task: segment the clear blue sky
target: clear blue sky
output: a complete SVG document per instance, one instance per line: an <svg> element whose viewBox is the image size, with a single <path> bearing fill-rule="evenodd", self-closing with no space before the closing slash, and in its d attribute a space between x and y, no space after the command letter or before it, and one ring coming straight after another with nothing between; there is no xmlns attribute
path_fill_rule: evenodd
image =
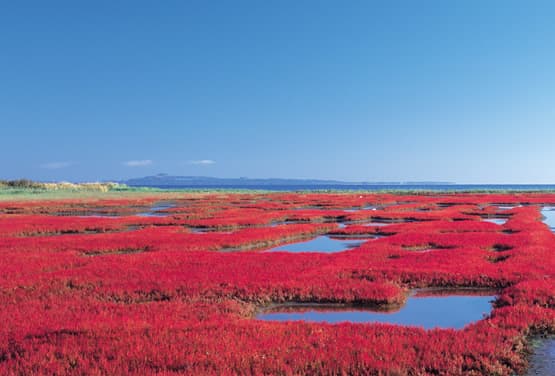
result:
<svg viewBox="0 0 555 376"><path fill-rule="evenodd" d="M90 180L135 177L162 172L183 175L313 178L327 178L357 181L410 180L438 180L465 183L555 183L555 3L551 1L258 1L22 1L4 1L0 6L0 122L2 129L0 178L29 178L47 180Z"/></svg>

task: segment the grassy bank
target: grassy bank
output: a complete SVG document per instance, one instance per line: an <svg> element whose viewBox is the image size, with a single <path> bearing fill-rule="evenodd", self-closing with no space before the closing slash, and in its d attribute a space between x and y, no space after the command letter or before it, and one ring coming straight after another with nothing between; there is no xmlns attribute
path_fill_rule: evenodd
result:
<svg viewBox="0 0 555 376"><path fill-rule="evenodd" d="M23 179L18 180L0 180L0 200L56 199L71 198L84 198L99 197L114 198L126 196L130 194L159 194L192 193L269 193L273 191L245 189L234 189L194 188L184 189L178 188L174 189L143 187L131 187L124 184L111 182L75 183L64 182L52 183L46 183Z"/></svg>
<svg viewBox="0 0 555 376"><path fill-rule="evenodd" d="M299 190L286 191L234 188L177 188L173 189L144 187L131 187L124 184L111 182L75 183L64 182L52 183L37 182L25 179L10 181L0 180L0 200L54 199L94 197L121 197L131 194L150 194L201 193L221 193L226 194L241 193L260 194L294 192L303 194L318 193L343 194L387 194L410 195L453 194L469 193L476 194L499 194L522 193L555 193L555 190L529 190L489 189L461 190L427 190L413 189L355 190L329 189Z"/></svg>
<svg viewBox="0 0 555 376"><path fill-rule="evenodd" d="M30 180L22 179L20 180L14 180L10 181L0 180L0 200L51 199L81 197L112 196L120 196L135 192L139 193L143 192L147 193L160 191L159 190L147 188L137 188L129 187L123 184L115 183L111 182L101 183L96 182L92 183L70 183L66 182L50 183L35 182Z"/></svg>

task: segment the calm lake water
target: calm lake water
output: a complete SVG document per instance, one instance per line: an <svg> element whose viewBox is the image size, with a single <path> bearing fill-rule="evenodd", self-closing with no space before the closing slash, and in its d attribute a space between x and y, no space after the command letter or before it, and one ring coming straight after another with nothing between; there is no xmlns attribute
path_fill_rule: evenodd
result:
<svg viewBox="0 0 555 376"><path fill-rule="evenodd" d="M283 245L270 249L264 252L275 252L279 251L296 253L303 252L313 252L332 253L345 251L359 246L372 237L370 237L363 239L337 239L326 235L322 235L310 240Z"/></svg>
<svg viewBox="0 0 555 376"><path fill-rule="evenodd" d="M256 315L257 319L267 321L299 321L337 323L343 322L360 323L385 323L409 326L423 327L427 329L438 328L450 328L459 329L473 322L480 320L491 311L495 295L474 295L428 296L419 297L415 295L408 298L407 303L398 310L392 312L356 307L345 307L325 305L299 305L275 307Z"/></svg>

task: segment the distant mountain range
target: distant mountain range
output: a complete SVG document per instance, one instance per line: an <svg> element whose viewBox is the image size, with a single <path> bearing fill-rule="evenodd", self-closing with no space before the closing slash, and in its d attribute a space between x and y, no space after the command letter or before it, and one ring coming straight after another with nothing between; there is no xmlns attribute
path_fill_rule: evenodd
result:
<svg viewBox="0 0 555 376"><path fill-rule="evenodd" d="M156 175L130 179L121 182L130 186L177 187L241 187L264 186L338 186L381 185L449 185L454 183L444 182L432 182L428 181L412 182L348 182L335 180L301 179L265 178L264 179L240 177L241 178L223 178L199 176L174 176L166 174L160 174Z"/></svg>

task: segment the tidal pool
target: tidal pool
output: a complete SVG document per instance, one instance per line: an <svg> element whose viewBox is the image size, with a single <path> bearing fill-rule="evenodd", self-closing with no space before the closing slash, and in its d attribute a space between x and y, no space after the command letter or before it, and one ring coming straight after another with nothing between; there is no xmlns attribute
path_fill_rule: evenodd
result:
<svg viewBox="0 0 555 376"><path fill-rule="evenodd" d="M484 218L483 221L493 223L499 225L504 225L508 220L508 218Z"/></svg>
<svg viewBox="0 0 555 376"><path fill-rule="evenodd" d="M394 223L378 222L371 222L369 223L363 224L363 226L368 226L366 227L373 226L378 226L382 227L383 226L387 226L392 224Z"/></svg>
<svg viewBox="0 0 555 376"><path fill-rule="evenodd" d="M277 252L277 251L298 253L301 252L311 252L332 253L345 251L359 246L367 240L374 238L375 237L370 236L360 239L338 238L322 235L310 240L287 244L266 250L265 252Z"/></svg>
<svg viewBox="0 0 555 376"><path fill-rule="evenodd" d="M210 228L202 227L189 227L190 232L193 233L198 234L202 234L210 232L214 232L209 229Z"/></svg>
<svg viewBox="0 0 555 376"><path fill-rule="evenodd" d="M449 328L460 329L469 324L480 320L491 312L495 292L489 290L485 295L468 292L454 295L429 295L429 293L419 296L418 292L407 299L406 304L395 311L387 311L369 308L339 305L313 304L292 304L272 307L258 314L256 319L266 321L296 321L338 323L342 322L359 323L386 323L407 326L423 327L427 329L438 328Z"/></svg>
<svg viewBox="0 0 555 376"><path fill-rule="evenodd" d="M149 209L149 211L141 213L138 213L137 216L148 217L167 217L169 213L164 213L163 210L173 208L177 205L169 203L160 203L153 206Z"/></svg>
<svg viewBox="0 0 555 376"><path fill-rule="evenodd" d="M501 205L499 205L497 206L499 210L511 210L518 206Z"/></svg>
<svg viewBox="0 0 555 376"><path fill-rule="evenodd" d="M352 226L350 225L357 226L366 226L364 227L371 226L385 226L393 224L393 222L369 222L365 220L358 220L356 221L349 221L337 222L340 228L344 228L347 226Z"/></svg>
<svg viewBox="0 0 555 376"><path fill-rule="evenodd" d="M375 206L373 205L368 205L361 208L348 208L343 210L346 212L356 212L364 210L375 210L379 209Z"/></svg>
<svg viewBox="0 0 555 376"><path fill-rule="evenodd" d="M547 224L550 227L551 231L555 232L555 206L546 206L542 208L541 212L544 218L543 222Z"/></svg>

